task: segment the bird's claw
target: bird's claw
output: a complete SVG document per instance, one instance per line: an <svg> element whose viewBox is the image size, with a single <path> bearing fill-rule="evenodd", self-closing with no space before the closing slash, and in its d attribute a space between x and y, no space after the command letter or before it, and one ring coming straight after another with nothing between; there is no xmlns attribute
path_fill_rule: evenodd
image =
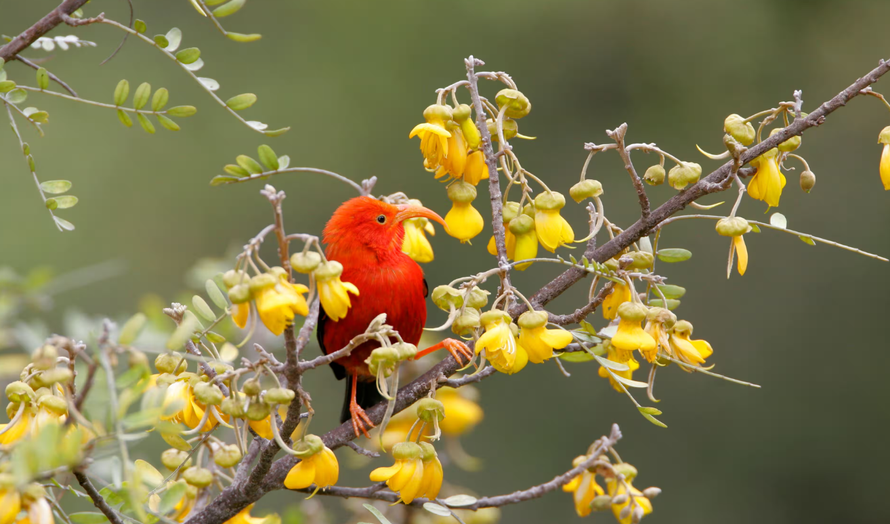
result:
<svg viewBox="0 0 890 524"><path fill-rule="evenodd" d="M367 438L371 439L367 430L375 427L366 413L357 403L351 401L350 406L351 420L356 438L360 437L362 434Z"/></svg>
<svg viewBox="0 0 890 524"><path fill-rule="evenodd" d="M442 341L443 346L452 356L456 360L458 364L462 366L469 363L473 357L473 352L466 344L458 340L449 338ZM466 362L462 362L462 357L466 357Z"/></svg>

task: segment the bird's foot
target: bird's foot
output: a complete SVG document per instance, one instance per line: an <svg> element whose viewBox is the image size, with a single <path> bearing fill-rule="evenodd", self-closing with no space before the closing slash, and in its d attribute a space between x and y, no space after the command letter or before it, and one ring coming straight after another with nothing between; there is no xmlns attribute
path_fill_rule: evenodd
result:
<svg viewBox="0 0 890 524"><path fill-rule="evenodd" d="M442 341L443 346L454 358L458 364L462 366L469 363L473 357L473 353L467 345L459 340L449 338ZM461 359L466 357L466 363Z"/></svg>
<svg viewBox="0 0 890 524"><path fill-rule="evenodd" d="M367 430L375 427L366 413L363 408L353 401L350 405L351 420L356 438L360 437L362 434L367 438L371 439Z"/></svg>

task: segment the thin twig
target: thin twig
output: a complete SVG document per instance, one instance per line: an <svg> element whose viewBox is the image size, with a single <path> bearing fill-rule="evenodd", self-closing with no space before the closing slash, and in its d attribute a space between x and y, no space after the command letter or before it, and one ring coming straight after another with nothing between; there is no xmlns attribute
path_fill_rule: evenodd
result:
<svg viewBox="0 0 890 524"><path fill-rule="evenodd" d="M95 507L101 511L112 524L124 524L115 510L108 504L85 474L82 471L76 470L72 473L87 493L92 501Z"/></svg>
<svg viewBox="0 0 890 524"><path fill-rule="evenodd" d="M627 123L622 123L619 127L611 131L606 131L607 135L616 142L618 152L625 164L625 168L630 176L633 184L637 193L640 204L642 219L647 219L650 213L650 203L643 183L635 169L629 153L625 145L625 137L627 129Z"/></svg>
<svg viewBox="0 0 890 524"><path fill-rule="evenodd" d="M29 28L18 35L0 49L0 59L9 62L21 52L26 49L39 38L63 22L63 15L68 16L87 3L89 0L65 0L54 9Z"/></svg>
<svg viewBox="0 0 890 524"><path fill-rule="evenodd" d="M50 79L54 81L62 87L67 91L74 97L78 97L78 95L71 87L52 72L47 71L47 74ZM32 69L39 70L41 66L35 63L24 57L17 55L15 58L22 63L32 68Z"/></svg>

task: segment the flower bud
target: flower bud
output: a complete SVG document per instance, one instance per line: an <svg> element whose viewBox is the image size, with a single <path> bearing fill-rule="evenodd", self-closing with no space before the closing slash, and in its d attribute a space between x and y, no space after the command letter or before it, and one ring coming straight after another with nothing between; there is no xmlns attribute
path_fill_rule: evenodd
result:
<svg viewBox="0 0 890 524"><path fill-rule="evenodd" d="M249 396L255 396L259 394L261 390L261 386L259 382L256 378L250 378L244 382L242 387L242 391Z"/></svg>
<svg viewBox="0 0 890 524"><path fill-rule="evenodd" d="M260 421L270 416L271 412L271 408L268 404L260 402L251 402L248 407L246 414L246 416L249 420Z"/></svg>
<svg viewBox="0 0 890 524"><path fill-rule="evenodd" d="M645 497L651 500L655 498L661 494L662 490L657 487L649 487L642 492Z"/></svg>
<svg viewBox="0 0 890 524"><path fill-rule="evenodd" d="M162 353L155 358L155 368L161 373L179 374L187 370L188 361L180 356L170 353Z"/></svg>
<svg viewBox="0 0 890 524"><path fill-rule="evenodd" d="M173 471L185 463L183 467L188 468L191 464L191 459L188 452L183 451L171 448L165 451L161 454L161 462L168 470Z"/></svg>
<svg viewBox="0 0 890 524"><path fill-rule="evenodd" d="M182 472L182 478L189 484L196 487L201 488L209 486L213 481L213 473L209 470L205 468L195 467L194 466L186 469Z"/></svg>
<svg viewBox="0 0 890 524"><path fill-rule="evenodd" d="M134 349L130 349L128 352L128 363L130 367L148 367L148 358L144 352Z"/></svg>
<svg viewBox="0 0 890 524"><path fill-rule="evenodd" d="M453 113L451 107L447 105L433 104L426 108L423 113L424 118L429 122L435 120L450 121L453 117Z"/></svg>
<svg viewBox="0 0 890 524"><path fill-rule="evenodd" d="M338 277L342 274L343 270L342 264L336 261L329 261L321 264L314 270L313 274L318 281L326 281Z"/></svg>
<svg viewBox="0 0 890 524"><path fill-rule="evenodd" d="M607 268L613 272L617 271L620 267L620 264L616 258L612 258L607 260L604 264Z"/></svg>
<svg viewBox="0 0 890 524"><path fill-rule="evenodd" d="M48 370L35 377L36 382L41 386L49 386L57 383L66 384L73 380L73 375L72 371L66 368L55 368Z"/></svg>
<svg viewBox="0 0 890 524"><path fill-rule="evenodd" d="M397 351L399 360L403 361L414 358L418 352L416 345L408 343L402 342L391 345Z"/></svg>
<svg viewBox="0 0 890 524"><path fill-rule="evenodd" d="M648 312L648 308L641 304L632 301L628 301L619 305L617 312L618 315L621 319L630 321L639 322L646 318Z"/></svg>
<svg viewBox="0 0 890 524"><path fill-rule="evenodd" d="M655 186L661 185L664 181L666 176L664 167L660 164L656 164L648 168L644 174L643 179L646 183L650 185Z"/></svg>
<svg viewBox="0 0 890 524"><path fill-rule="evenodd" d="M629 505L624 506L621 510L618 517L620 521L624 521L630 518L632 509L631 510L631 505L627 504Z"/></svg>
<svg viewBox="0 0 890 524"><path fill-rule="evenodd" d="M595 497L591 503L591 508L595 511L601 511L610 510L612 503L612 498L608 495L600 495Z"/></svg>
<svg viewBox="0 0 890 524"><path fill-rule="evenodd" d="M439 422L445 418L445 410L444 405L441 401L428 397L422 399L417 402L416 412L419 419L428 423L432 423L434 416Z"/></svg>
<svg viewBox="0 0 890 524"><path fill-rule="evenodd" d="M307 434L304 438L296 442L294 446L294 450L299 458L306 458L321 452L325 445L321 438L313 434Z"/></svg>
<svg viewBox="0 0 890 524"><path fill-rule="evenodd" d="M233 444L224 446L213 454L213 461L219 466L225 468L231 468L238 464L242 458L242 454L236 445Z"/></svg>
<svg viewBox="0 0 890 524"><path fill-rule="evenodd" d="M505 140L509 140L515 137L518 133L518 124L515 120L508 118L504 118L503 123L503 132ZM499 137L497 131L497 126L494 120L488 119L486 123L493 142L499 142Z"/></svg>
<svg viewBox="0 0 890 524"><path fill-rule="evenodd" d="M420 442L419 444L421 448L422 453L420 458L425 462L431 460L437 456L437 454L433 445L427 442Z"/></svg>
<svg viewBox="0 0 890 524"><path fill-rule="evenodd" d="M632 260L632 261L628 267L631 269L649 269L654 263L654 255L651 253L643 251L631 251L624 256L629 256Z"/></svg>
<svg viewBox="0 0 890 524"><path fill-rule="evenodd" d="M208 406L213 405L220 405L224 397L220 388L214 384L212 384L205 382L200 382L193 388L195 397L202 403Z"/></svg>
<svg viewBox="0 0 890 524"><path fill-rule="evenodd" d="M376 376L381 370L386 377L391 375L395 368L396 363L400 361L398 348L390 347L380 347L373 350L371 354L365 361L368 364L370 373Z"/></svg>
<svg viewBox="0 0 890 524"><path fill-rule="evenodd" d="M32 355L32 360L34 364L33 368L40 370L47 370L55 367L58 356L58 351L56 347L50 344L46 344L36 349Z"/></svg>
<svg viewBox="0 0 890 524"><path fill-rule="evenodd" d="M750 122L745 122L744 118L737 114L731 114L724 120L724 130L736 140L746 146L752 144L756 136L756 132L753 126Z"/></svg>
<svg viewBox="0 0 890 524"><path fill-rule="evenodd" d="M659 307L651 307L647 315L647 320L663 324L665 327L670 328L676 323L677 319L675 314L667 309Z"/></svg>
<svg viewBox="0 0 890 524"><path fill-rule="evenodd" d="M246 273L242 270L237 270L232 269L227 271L223 276L222 280L226 288L230 289L234 287L239 284L247 283L250 280Z"/></svg>
<svg viewBox="0 0 890 524"><path fill-rule="evenodd" d="M748 232L749 226L748 221L741 217L729 217L718 220L715 230L722 236L733 237L742 235Z"/></svg>
<svg viewBox="0 0 890 524"><path fill-rule="evenodd" d="M295 397L295 392L290 389L278 387L270 388L265 394L263 398L264 401L269 404L289 404Z"/></svg>
<svg viewBox="0 0 890 524"><path fill-rule="evenodd" d="M816 182L816 178L813 172L809 170L806 170L801 173L800 178L800 187L805 193L809 193L814 187Z"/></svg>
<svg viewBox="0 0 890 524"><path fill-rule="evenodd" d="M269 273L266 273L258 275L251 278L249 285L250 293L257 293L265 289L273 287L279 280L279 278L273 274Z"/></svg>
<svg viewBox="0 0 890 524"><path fill-rule="evenodd" d="M537 209L544 210L558 210L565 207L565 198L561 193L553 191L549 192L545 191L536 196L534 203Z"/></svg>
<svg viewBox="0 0 890 524"><path fill-rule="evenodd" d="M421 447L417 444L413 442L399 442L392 447L392 455L395 460L414 460L420 458L423 452Z"/></svg>
<svg viewBox="0 0 890 524"><path fill-rule="evenodd" d="M532 201L524 206L522 209L522 214L529 216L533 218L535 218L534 217L536 213L536 208L534 202Z"/></svg>
<svg viewBox="0 0 890 524"><path fill-rule="evenodd" d="M321 258L320 254L314 251L309 251L305 253L295 253L291 256L290 261L292 268L299 273L306 274L310 273L316 269L321 262Z"/></svg>
<svg viewBox="0 0 890 524"><path fill-rule="evenodd" d="M252 293L249 284L245 283L246 284L237 284L227 291L229 298L233 304L242 304L250 301Z"/></svg>
<svg viewBox="0 0 890 524"><path fill-rule="evenodd" d="M488 302L489 291L475 287L471 290L466 302L466 303L469 308L481 309L481 308L486 306Z"/></svg>
<svg viewBox="0 0 890 524"><path fill-rule="evenodd" d="M535 223L533 218L528 216L529 215L522 214L511 220L508 225L508 228L510 232L517 236L529 233L535 229Z"/></svg>
<svg viewBox="0 0 890 524"><path fill-rule="evenodd" d="M639 505L635 505L635 506L632 512L631 519L631 524L638 524L642 519L645 513L643 507Z"/></svg>
<svg viewBox="0 0 890 524"><path fill-rule="evenodd" d="M518 202L508 201L503 207L502 215L504 223L509 223L509 221L518 216L521 212L520 206Z"/></svg>
<svg viewBox="0 0 890 524"><path fill-rule="evenodd" d="M671 168L668 174L668 179L669 185L675 189L680 190L684 189L687 185L696 183L701 175L702 171L700 164L692 162L684 162Z"/></svg>
<svg viewBox="0 0 890 524"><path fill-rule="evenodd" d="M569 192L572 199L577 203L579 203L585 199L591 197L603 195L603 190L602 185L599 181L587 179L579 182L572 186Z"/></svg>
<svg viewBox="0 0 890 524"><path fill-rule="evenodd" d="M176 381L177 377L169 373L160 373L156 378L155 382L158 387L166 387L172 384Z"/></svg>
<svg viewBox="0 0 890 524"><path fill-rule="evenodd" d="M34 482L27 484L22 494L24 500L29 503L45 498L47 494L45 488L41 484ZM16 522L25 522L27 519L23 519Z"/></svg>
<svg viewBox="0 0 890 524"><path fill-rule="evenodd" d="M460 336L464 336L468 335L476 328L480 327L480 311L477 309L467 307L461 315L456 318L452 324L451 328L454 333Z"/></svg>
<svg viewBox="0 0 890 524"><path fill-rule="evenodd" d="M519 327L523 329L535 329L543 326L548 322L549 317L546 311L527 311L521 315L518 320Z"/></svg>
<svg viewBox="0 0 890 524"><path fill-rule="evenodd" d="M232 417L239 418L244 417L245 411L243 401L230 398L226 398L220 403L219 409L221 412Z"/></svg>
<svg viewBox="0 0 890 524"><path fill-rule="evenodd" d="M459 179L450 185L447 190L447 196L452 202L463 203L470 203L476 198L477 194L476 188L472 185Z"/></svg>
<svg viewBox="0 0 890 524"><path fill-rule="evenodd" d="M20 381L16 381L7 385L5 392L9 400L16 403L27 401L35 394L33 389L26 383Z"/></svg>
<svg viewBox="0 0 890 524"><path fill-rule="evenodd" d="M38 402L38 406L42 407L59 416L68 414L68 404L64 399L50 394L51 395L46 395L40 398Z"/></svg>
<svg viewBox="0 0 890 524"><path fill-rule="evenodd" d="M723 142L725 147L732 157L738 157L747 150L747 147L737 140L731 135L725 134L723 138Z"/></svg>
<svg viewBox="0 0 890 524"><path fill-rule="evenodd" d="M456 309L460 308L463 303L462 295L459 290L447 285L440 285L435 288L431 294L431 299L436 306L445 311L449 311L452 306Z"/></svg>
<svg viewBox="0 0 890 524"><path fill-rule="evenodd" d="M493 309L481 314L480 321L483 326L486 326L500 320L509 323L513 321L508 314L504 311L499 309Z"/></svg>
<svg viewBox="0 0 890 524"><path fill-rule="evenodd" d="M622 493L612 498L612 504L618 505L623 504L627 502L629 498L627 494L626 493Z"/></svg>
<svg viewBox="0 0 890 524"><path fill-rule="evenodd" d="M691 323L682 319L681 321L676 322L672 330L675 334L680 335L684 335L691 336L693 331L693 327Z"/></svg>
<svg viewBox="0 0 890 524"><path fill-rule="evenodd" d="M459 123L468 119L469 119L472 113L472 110L470 106L466 104L461 104L454 108L452 112L452 116L454 121Z"/></svg>
<svg viewBox="0 0 890 524"><path fill-rule="evenodd" d="M890 126L886 126L880 133L879 136L878 143L888 145L886 144L890 144Z"/></svg>
<svg viewBox="0 0 890 524"><path fill-rule="evenodd" d="M527 97L517 90L513 89L503 89L497 93L495 100L500 109L506 107L505 116L518 119L528 115L531 109L531 104Z"/></svg>
<svg viewBox="0 0 890 524"><path fill-rule="evenodd" d="M636 468L630 464L626 463L620 463L613 466L615 472L624 476L625 481L630 482L636 477L638 472Z"/></svg>
<svg viewBox="0 0 890 524"><path fill-rule="evenodd" d="M790 138L783 142L778 145L778 150L785 152L791 152L798 149L801 144L801 136L797 135ZM771 136L783 130L778 128L771 131L770 136Z"/></svg>

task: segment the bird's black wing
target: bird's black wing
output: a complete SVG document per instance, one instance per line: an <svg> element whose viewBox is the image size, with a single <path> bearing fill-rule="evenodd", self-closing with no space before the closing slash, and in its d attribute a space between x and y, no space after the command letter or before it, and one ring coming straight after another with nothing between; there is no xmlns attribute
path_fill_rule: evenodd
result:
<svg viewBox="0 0 890 524"><path fill-rule="evenodd" d="M328 354L324 345L324 331L329 318L323 308L319 308L319 311L317 327L317 340L320 348L323 354ZM337 380L345 379L347 375L345 368L341 365L335 362L331 362L330 366Z"/></svg>
<svg viewBox="0 0 890 524"><path fill-rule="evenodd" d="M423 282L423 289L424 287L423 297L426 298L429 296L429 289L427 280L424 277Z"/></svg>

